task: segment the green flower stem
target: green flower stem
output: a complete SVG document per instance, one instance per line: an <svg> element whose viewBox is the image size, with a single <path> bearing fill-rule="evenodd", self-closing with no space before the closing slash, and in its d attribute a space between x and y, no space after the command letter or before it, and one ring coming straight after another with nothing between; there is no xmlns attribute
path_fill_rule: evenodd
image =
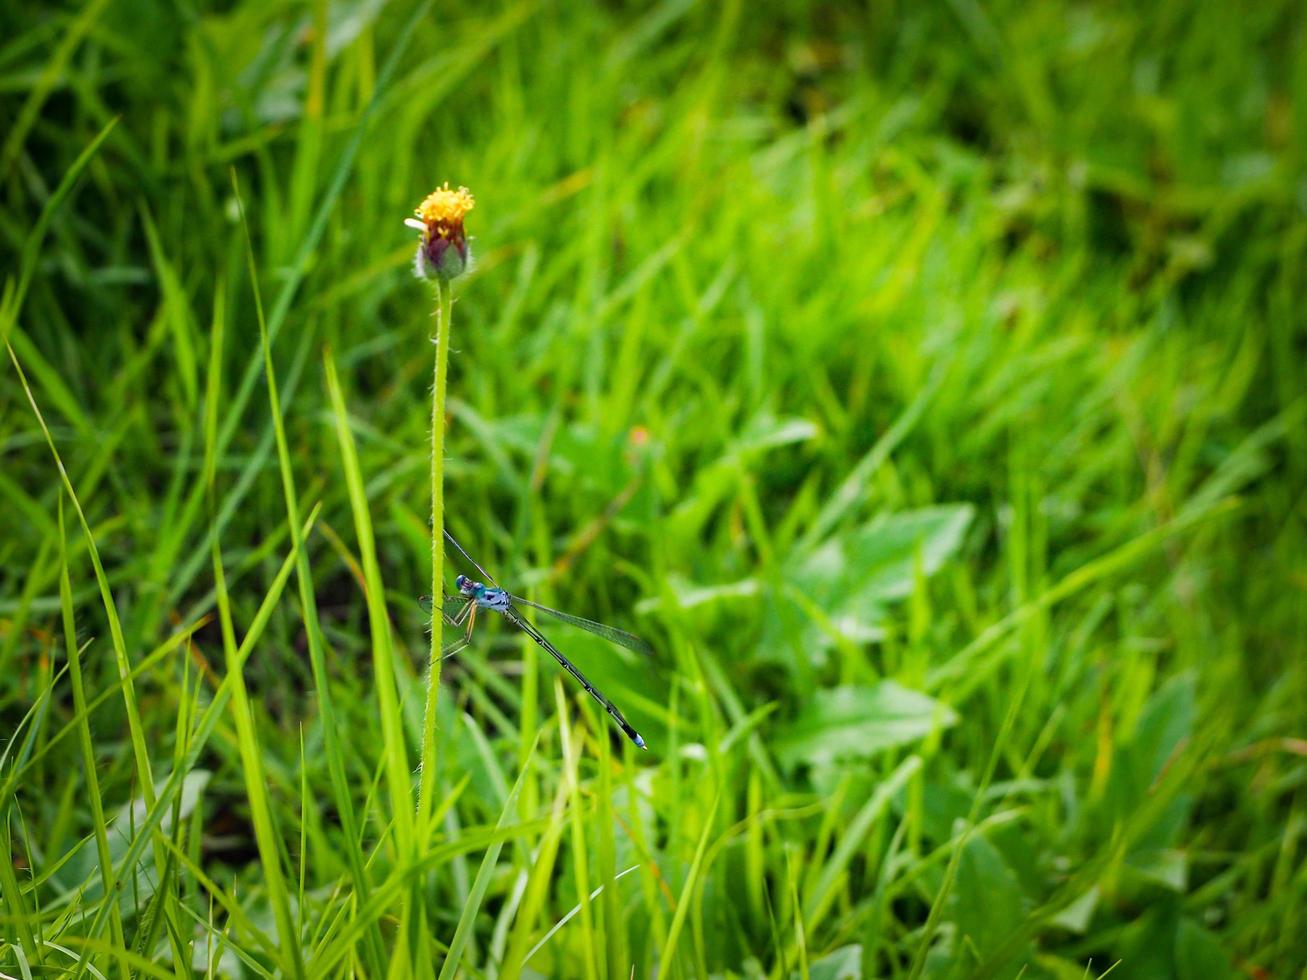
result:
<svg viewBox="0 0 1307 980"><path fill-rule="evenodd" d="M452 307L452 290L449 283L436 279L435 360L431 427L432 573L432 608L431 639L421 751L421 773L418 801L418 822L420 831L426 831L425 822L431 811L437 763L436 708L442 658L443 634L442 600L443 594L443 504L444 498L443 487L446 383Z"/></svg>

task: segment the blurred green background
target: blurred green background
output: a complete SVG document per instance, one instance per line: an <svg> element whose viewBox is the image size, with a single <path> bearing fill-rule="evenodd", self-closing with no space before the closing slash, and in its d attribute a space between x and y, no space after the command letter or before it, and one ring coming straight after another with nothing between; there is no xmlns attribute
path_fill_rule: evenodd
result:
<svg viewBox="0 0 1307 980"><path fill-rule="evenodd" d="M83 6L5 3L0 11L0 334L10 347L0 377L0 964L6 975L766 977L1291 977L1303 968L1307 869L1307 17L1300 4L1068 3L438 3L95 0ZM417 596L429 590L430 287L412 278L411 209L443 180L472 189L475 273L456 282L446 470L447 525L500 580L535 599L641 633L658 649L649 663L560 626L548 632L623 709L651 746L641 754L525 639L493 621L442 671L437 813L412 819L427 639ZM369 618L363 579L384 584L385 615ZM272 358L264 363L254 285L267 312ZM320 504L297 565L292 531Z"/></svg>

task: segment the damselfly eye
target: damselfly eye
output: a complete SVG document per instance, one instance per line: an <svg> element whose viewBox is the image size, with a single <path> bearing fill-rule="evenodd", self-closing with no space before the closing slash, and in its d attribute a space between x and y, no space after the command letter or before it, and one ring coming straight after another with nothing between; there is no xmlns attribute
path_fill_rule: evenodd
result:
<svg viewBox="0 0 1307 980"><path fill-rule="evenodd" d="M471 584L471 583L467 576L461 574L457 576L455 584L459 591L463 592L467 591Z"/></svg>

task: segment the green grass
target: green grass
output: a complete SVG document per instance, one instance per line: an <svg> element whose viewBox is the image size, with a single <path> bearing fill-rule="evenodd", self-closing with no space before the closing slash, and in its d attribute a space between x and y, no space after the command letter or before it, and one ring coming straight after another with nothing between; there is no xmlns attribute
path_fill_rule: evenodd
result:
<svg viewBox="0 0 1307 980"><path fill-rule="evenodd" d="M0 580L0 973L11 976L1096 977L1298 976L1307 911L1307 19L1297 5L953 3L943 5L494 3L489 6L229 3L219 12L109 0L75 7L7 5L0 21ZM562 627L549 632L648 739L640 754L534 644L492 621L441 671L435 754L423 754L428 636L417 596L430 591L432 290L412 277L411 208L442 180L472 188L475 272L455 282L444 479L446 525L502 580L540 601L638 631L659 651L649 663Z"/></svg>

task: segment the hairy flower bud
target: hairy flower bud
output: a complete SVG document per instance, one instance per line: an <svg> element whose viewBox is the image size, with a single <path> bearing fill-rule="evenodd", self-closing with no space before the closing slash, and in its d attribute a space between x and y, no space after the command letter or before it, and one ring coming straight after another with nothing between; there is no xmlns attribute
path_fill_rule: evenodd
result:
<svg viewBox="0 0 1307 980"><path fill-rule="evenodd" d="M447 182L426 197L415 211L418 219L406 219L405 224L420 231L421 235L415 259L415 270L418 277L448 281L462 274L471 266L471 256L463 223L464 215L474 207L474 199L465 186L452 191Z"/></svg>

